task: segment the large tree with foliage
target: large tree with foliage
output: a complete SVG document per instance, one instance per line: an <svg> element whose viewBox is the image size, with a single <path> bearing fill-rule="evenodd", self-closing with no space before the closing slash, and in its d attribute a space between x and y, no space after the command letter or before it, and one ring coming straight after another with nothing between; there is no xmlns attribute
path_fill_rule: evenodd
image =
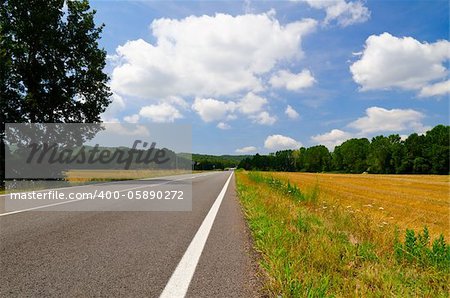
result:
<svg viewBox="0 0 450 298"><path fill-rule="evenodd" d="M430 172L434 174L448 174L450 169L449 170L450 159L449 161L450 153L450 126L438 125L429 131L428 131L425 137L426 142L426 146L424 152L424 157L428 159L431 167Z"/></svg>
<svg viewBox="0 0 450 298"><path fill-rule="evenodd" d="M107 85L108 77L103 71L106 62L106 51L99 47L98 41L104 25L96 26L94 19L95 11L90 9L88 1L40 0L3 0L0 7L0 104L2 108L2 119L0 135L3 149L5 123L36 123L47 122L66 123L101 122L100 115L110 103L110 91ZM2 161L2 176L4 173L4 162Z"/></svg>
<svg viewBox="0 0 450 298"><path fill-rule="evenodd" d="M319 172L330 171L331 157L329 150L325 146L321 145L317 145L309 148L305 152L305 157L304 162L306 171L311 172Z"/></svg>
<svg viewBox="0 0 450 298"><path fill-rule="evenodd" d="M367 158L369 150L370 143L368 139L364 138L356 139L358 138L354 138L344 142L340 146L336 146L333 153L333 167L335 170L342 171L350 173L361 173L367 171Z"/></svg>

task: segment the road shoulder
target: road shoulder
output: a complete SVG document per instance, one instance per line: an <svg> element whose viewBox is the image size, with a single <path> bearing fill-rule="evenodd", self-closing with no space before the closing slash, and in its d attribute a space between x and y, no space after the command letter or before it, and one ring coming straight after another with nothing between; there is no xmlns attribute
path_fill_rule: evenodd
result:
<svg viewBox="0 0 450 298"><path fill-rule="evenodd" d="M253 249L250 232L244 218L236 191L235 177L234 174L216 218L188 291L187 297L259 297L263 296L261 290L261 275L258 271L257 256Z"/></svg>

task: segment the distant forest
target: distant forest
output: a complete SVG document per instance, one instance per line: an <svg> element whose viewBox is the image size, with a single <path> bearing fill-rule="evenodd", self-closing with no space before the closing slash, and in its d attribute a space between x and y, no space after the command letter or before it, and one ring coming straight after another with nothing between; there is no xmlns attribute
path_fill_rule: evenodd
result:
<svg viewBox="0 0 450 298"><path fill-rule="evenodd" d="M337 147L331 153L325 146L321 145L295 150L286 150L266 155L256 155L245 158L239 163L238 167L248 170L277 171L326 172L357 173L404 174L449 174L450 138L450 126L438 125L422 136L415 133L410 135L403 141L398 134L387 136L376 136L370 141L366 138L354 138L346 141Z"/></svg>
<svg viewBox="0 0 450 298"><path fill-rule="evenodd" d="M192 154L193 170L211 170L231 168L237 167L241 161L250 156L246 155L223 155L219 156L199 154ZM179 154L179 156L183 157L183 154Z"/></svg>

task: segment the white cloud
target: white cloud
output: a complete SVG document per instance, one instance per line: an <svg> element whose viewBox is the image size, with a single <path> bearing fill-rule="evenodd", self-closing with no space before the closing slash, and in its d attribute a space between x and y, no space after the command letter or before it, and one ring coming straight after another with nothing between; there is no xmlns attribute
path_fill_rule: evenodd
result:
<svg viewBox="0 0 450 298"><path fill-rule="evenodd" d="M248 146L246 147L240 148L235 150L236 153L246 153L255 152L257 149L257 147L253 146Z"/></svg>
<svg viewBox="0 0 450 298"><path fill-rule="evenodd" d="M152 44L141 39L128 41L116 49L118 60L111 77L111 89L122 95L134 96L150 99L160 99L169 96L184 96L207 97L236 94L245 91L262 91L261 76L273 70L278 62L302 57L301 43L302 37L315 29L317 22L311 18L280 25L273 12L259 14L249 14L234 16L226 14L217 14L213 16L190 16L180 20L163 18L154 20L150 25L151 32L156 41Z"/></svg>
<svg viewBox="0 0 450 298"><path fill-rule="evenodd" d="M192 104L192 109L197 112L204 122L208 122L224 120L236 109L236 103L232 102L225 102L211 98L196 98L193 105Z"/></svg>
<svg viewBox="0 0 450 298"><path fill-rule="evenodd" d="M355 1L335 0L290 0L296 2L304 2L308 3L312 7L318 9L324 9L326 13L324 23L327 24L331 23L332 21L336 21L338 25L345 27L357 23L361 23L367 21L370 17L370 12L368 8L364 6L363 1Z"/></svg>
<svg viewBox="0 0 450 298"><path fill-rule="evenodd" d="M145 126L141 125L134 125L118 123L108 123L104 126L105 128L104 133L108 135L112 133L123 136L149 136L150 134L148 130Z"/></svg>
<svg viewBox="0 0 450 298"><path fill-rule="evenodd" d="M450 93L450 79L446 81L440 82L430 85L423 87L420 91L419 96L422 97L426 97L443 95L448 94Z"/></svg>
<svg viewBox="0 0 450 298"><path fill-rule="evenodd" d="M189 104L182 98L178 96L168 96L162 101L176 106L177 106L181 108L185 109L189 108Z"/></svg>
<svg viewBox="0 0 450 298"><path fill-rule="evenodd" d="M267 111L264 111L258 114L249 116L249 118L253 120L254 123L257 123L263 125L272 125L276 122L276 118L275 117L270 115Z"/></svg>
<svg viewBox="0 0 450 298"><path fill-rule="evenodd" d="M101 118L103 122L115 123L120 122L117 118L117 114L122 111L125 107L125 103L122 97L117 94L113 93L111 97L111 102L107 108L104 113L101 114Z"/></svg>
<svg viewBox="0 0 450 298"><path fill-rule="evenodd" d="M217 125L218 128L224 130L230 129L231 127L230 125L224 122L219 122Z"/></svg>
<svg viewBox="0 0 450 298"><path fill-rule="evenodd" d="M312 135L311 140L319 144L326 146L328 149L333 150L335 146L342 144L345 141L351 138L352 138L352 134L338 129L332 129L330 132L313 136Z"/></svg>
<svg viewBox="0 0 450 298"><path fill-rule="evenodd" d="M433 85L436 80L440 81L447 78L448 72L445 63L450 57L450 42L445 40L434 42L436 43L422 43L411 37L398 38L388 33L384 33L380 35L372 35L366 40L365 47L360 59L350 66L350 70L353 76L353 80L360 85L362 91L370 90L399 88L406 90L421 90L421 96L429 96L441 94L448 92L448 83L444 82Z"/></svg>
<svg viewBox="0 0 450 298"><path fill-rule="evenodd" d="M378 107L371 107L366 110L366 116L359 118L347 125L350 127L358 130L360 134L365 135L380 132L398 132L410 129L418 132L422 132L422 130L426 129L421 122L424 117L423 113L410 109L392 109L390 110Z"/></svg>
<svg viewBox="0 0 450 298"><path fill-rule="evenodd" d="M264 147L270 150L280 150L293 149L297 149L301 147L302 145L301 143L289 137L276 134L278 135L271 135L267 137L264 143Z"/></svg>
<svg viewBox="0 0 450 298"><path fill-rule="evenodd" d="M316 81L312 75L310 71L305 69L299 73L295 74L285 70L280 70L270 78L270 83L272 87L277 88L284 88L291 91L295 91L306 88L311 87Z"/></svg>
<svg viewBox="0 0 450 298"><path fill-rule="evenodd" d="M316 135L311 137L311 140L319 144L325 145L331 150L336 146L351 138L356 137L360 138L363 137L369 138L377 134L386 133L397 133L409 131L415 132L419 134L423 134L427 131L431 129L431 127L423 125L422 120L425 116L423 113L410 109L386 109L378 107L371 107L366 110L366 115L348 124L347 127L354 129L354 132L349 132L338 129L334 129L327 133ZM400 136L404 139L405 135L404 134Z"/></svg>
<svg viewBox="0 0 450 298"><path fill-rule="evenodd" d="M178 109L167 103L161 103L159 104L149 105L141 108L139 112L139 116L150 119L151 121L159 123L168 123L173 122L177 119L183 118L182 114L180 113Z"/></svg>
<svg viewBox="0 0 450 298"><path fill-rule="evenodd" d="M268 100L251 92L249 92L238 104L239 111L244 114L253 114L261 111L263 107L267 104Z"/></svg>
<svg viewBox="0 0 450 298"><path fill-rule="evenodd" d="M262 111L268 100L250 92L238 102L230 101L226 102L211 98L196 98L192 107L193 110L198 113L203 121L208 122L218 121L222 122L225 120L233 120L237 118L236 113L239 112L244 115L245 115L255 123L263 125L271 125L276 122L276 118L270 115L267 111ZM229 125L224 123L223 124L219 123L216 127L223 129L229 128Z"/></svg>
<svg viewBox="0 0 450 298"><path fill-rule="evenodd" d="M138 122L140 118L138 114L134 114L132 115L126 116L123 118L125 122L130 123L136 123Z"/></svg>
<svg viewBox="0 0 450 298"><path fill-rule="evenodd" d="M285 114L291 119L295 119L299 118L299 113L289 105L288 105L285 111Z"/></svg>

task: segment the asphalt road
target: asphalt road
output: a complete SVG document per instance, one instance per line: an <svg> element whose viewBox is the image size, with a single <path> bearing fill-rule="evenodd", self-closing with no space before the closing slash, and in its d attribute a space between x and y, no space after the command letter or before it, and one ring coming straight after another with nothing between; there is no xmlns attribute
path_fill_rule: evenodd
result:
<svg viewBox="0 0 450 298"><path fill-rule="evenodd" d="M192 211L122 211L126 201L119 202L116 211L57 211L62 205L21 212L0 211L0 267L1 271L0 292L1 297L115 297L119 296L134 297L160 297L164 290L164 297L258 297L258 284L255 277L255 262L252 257L250 240L236 197L234 177L230 171L204 174L194 174L182 177L183 184L192 184ZM155 183L167 187L180 183L180 175L158 179L101 185L103 189L125 190L130 188L142 190L155 189ZM85 205L92 202L81 201L65 204L63 208ZM70 188L65 191L86 191L86 188Z"/></svg>

